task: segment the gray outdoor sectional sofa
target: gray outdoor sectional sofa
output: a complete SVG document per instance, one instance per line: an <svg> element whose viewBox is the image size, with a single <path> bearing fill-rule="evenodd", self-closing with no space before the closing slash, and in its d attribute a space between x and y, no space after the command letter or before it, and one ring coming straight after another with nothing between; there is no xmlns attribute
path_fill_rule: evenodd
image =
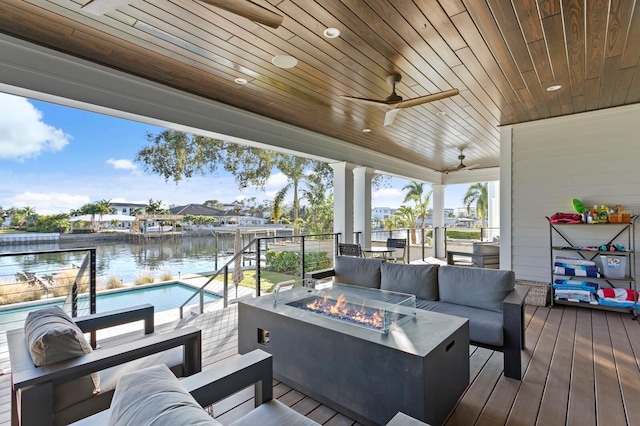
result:
<svg viewBox="0 0 640 426"><path fill-rule="evenodd" d="M337 255L334 268L307 273L306 278L312 283L325 278L332 277L339 283L400 292L415 295L418 308L469 319L470 344L504 352L504 376L521 380L521 351L525 345L524 322L524 302L529 288L525 286L515 285L515 275L512 271L443 265L419 265L392 263L382 260Z"/></svg>

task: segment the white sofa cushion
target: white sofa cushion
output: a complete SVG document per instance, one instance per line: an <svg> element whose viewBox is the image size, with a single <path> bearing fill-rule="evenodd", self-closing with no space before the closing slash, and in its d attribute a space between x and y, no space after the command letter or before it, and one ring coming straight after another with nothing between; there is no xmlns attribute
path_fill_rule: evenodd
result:
<svg viewBox="0 0 640 426"><path fill-rule="evenodd" d="M111 404L109 426L132 425L140 426L163 425L197 426L214 425L218 426L221 424L209 416L183 386L166 365L157 365L126 374L119 379Z"/></svg>

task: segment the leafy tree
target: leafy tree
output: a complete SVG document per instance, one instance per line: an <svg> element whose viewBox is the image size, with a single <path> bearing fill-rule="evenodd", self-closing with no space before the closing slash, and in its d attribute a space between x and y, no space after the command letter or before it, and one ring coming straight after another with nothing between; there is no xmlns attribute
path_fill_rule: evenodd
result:
<svg viewBox="0 0 640 426"><path fill-rule="evenodd" d="M69 215L65 213L61 213L54 215L49 215L41 216L38 221L37 227L37 231L46 233L53 232L63 233L68 231L70 227Z"/></svg>
<svg viewBox="0 0 640 426"><path fill-rule="evenodd" d="M463 203L467 209L467 214L471 213L470 212L471 205L475 203L476 214L480 219L484 227L488 212L488 183L484 183L475 183L468 188L463 199Z"/></svg>
<svg viewBox="0 0 640 426"><path fill-rule="evenodd" d="M148 145L138 152L136 161L143 163L145 170L162 176L167 180L173 180L177 183L197 175L213 174L220 168L232 174L241 190L253 185L264 189L273 169L277 169L288 178L287 190L293 193L293 220L298 219L300 203L300 188L303 183L322 183L326 189L331 185L332 170L327 164L308 159L205 137L171 130L165 130L157 135L147 134Z"/></svg>
<svg viewBox="0 0 640 426"><path fill-rule="evenodd" d="M15 226L14 227L28 230L36 228L38 220L38 215L33 207L27 207L29 206L17 209L13 209L12 214L11 226Z"/></svg>

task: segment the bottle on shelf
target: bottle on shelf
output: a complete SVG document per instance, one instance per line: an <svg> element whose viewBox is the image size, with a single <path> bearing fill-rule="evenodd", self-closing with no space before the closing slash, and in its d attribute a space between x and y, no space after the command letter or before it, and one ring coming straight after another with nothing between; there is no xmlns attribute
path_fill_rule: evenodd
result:
<svg viewBox="0 0 640 426"><path fill-rule="evenodd" d="M608 207L604 205L601 205L601 207L598 213L598 217L599 223L607 223L608 221Z"/></svg>
<svg viewBox="0 0 640 426"><path fill-rule="evenodd" d="M589 223L594 224L599 223L599 218L598 209L597 205L594 205L594 208L590 211L589 212L589 216L591 217L591 221L587 223Z"/></svg>

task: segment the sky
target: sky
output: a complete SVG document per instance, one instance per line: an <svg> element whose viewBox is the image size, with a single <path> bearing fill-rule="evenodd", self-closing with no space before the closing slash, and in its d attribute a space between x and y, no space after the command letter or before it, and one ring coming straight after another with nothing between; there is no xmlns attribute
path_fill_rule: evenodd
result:
<svg viewBox="0 0 640 426"><path fill-rule="evenodd" d="M165 129L150 125L45 102L0 93L0 205L5 209L12 208L32 207L41 215L64 213L88 203L106 199L115 202L146 203L151 199L162 201L165 206L199 203L213 199L226 203L253 197L259 202L272 200L278 190L285 186L286 178L275 170L265 188L250 188L239 190L232 175L223 171L211 175L194 177L178 184L145 172L141 164L134 161L138 151L147 143L146 134L156 134ZM402 189L409 181L392 176L390 187L372 189L372 207L387 207L396 208L402 204L405 193ZM448 185L445 190L445 208L459 208L463 206L462 199L469 185Z"/></svg>

